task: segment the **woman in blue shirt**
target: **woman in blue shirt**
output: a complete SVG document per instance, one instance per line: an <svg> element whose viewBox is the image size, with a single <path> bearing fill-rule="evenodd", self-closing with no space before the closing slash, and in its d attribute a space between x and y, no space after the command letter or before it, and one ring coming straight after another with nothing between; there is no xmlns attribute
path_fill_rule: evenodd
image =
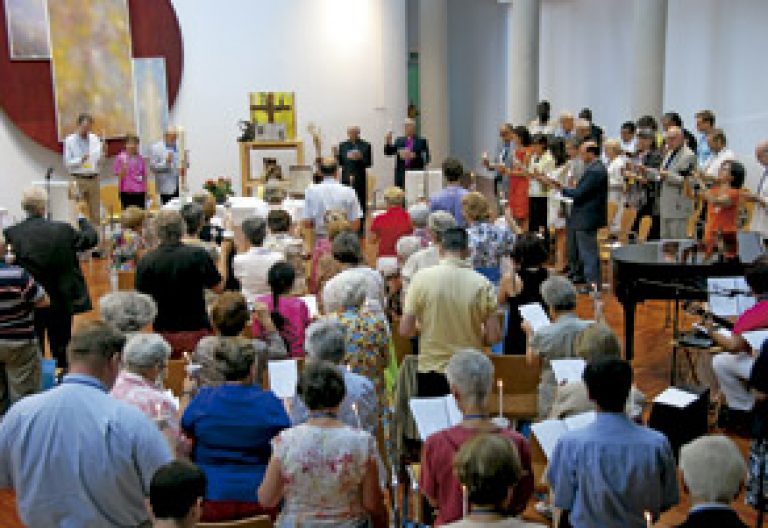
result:
<svg viewBox="0 0 768 528"><path fill-rule="evenodd" d="M243 338L232 338L219 341L214 352L215 365L226 381L221 386L201 388L189 404L182 418L181 425L183 431L193 442L192 458L206 474L207 486L203 511L203 520L209 522L238 519L266 513L275 516L276 510L262 508L257 502L256 491L260 485L271 453L271 440L281 431L289 427L290 422L282 402L270 391L263 390L258 382L261 378L268 358L258 355L251 341Z"/></svg>

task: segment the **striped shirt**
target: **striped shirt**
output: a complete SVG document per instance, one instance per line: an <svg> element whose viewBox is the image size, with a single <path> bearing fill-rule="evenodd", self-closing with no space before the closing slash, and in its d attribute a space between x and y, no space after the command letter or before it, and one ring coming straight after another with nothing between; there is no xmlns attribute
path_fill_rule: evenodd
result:
<svg viewBox="0 0 768 528"><path fill-rule="evenodd" d="M44 297L45 292L42 286L37 282L22 267L8 265L0 261L0 340L26 340L35 338L34 327L34 305Z"/></svg>

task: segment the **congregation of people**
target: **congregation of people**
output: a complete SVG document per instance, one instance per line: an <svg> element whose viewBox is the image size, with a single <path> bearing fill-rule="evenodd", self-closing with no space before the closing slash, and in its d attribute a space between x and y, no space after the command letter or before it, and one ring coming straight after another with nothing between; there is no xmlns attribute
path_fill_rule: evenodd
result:
<svg viewBox="0 0 768 528"><path fill-rule="evenodd" d="M97 316L73 319L93 308L79 256L99 245L94 206L83 199L74 225L45 218L49 198L41 187L24 190L21 206L28 218L4 230L0 252L0 489L13 489L21 522L33 528L127 526L184 527L267 515L278 526L387 527L400 490L390 484L402 469L393 451L400 409L393 404L399 370L396 343L406 343L415 357L412 398L452 397L461 413L459 422L423 440L415 485L436 526L540 527L521 518L528 507L562 527L646 527L689 496L691 507L683 526L746 527L732 506L737 499L762 509L767 455L753 428L768 413L768 342L755 350L743 334L768 328L768 256L746 267L745 280L757 303L737 318L730 334L718 333L710 318L704 323L720 351L711 365L723 402L719 424L725 433L701 436L675 451L666 435L645 425L648 398L636 384L632 364L622 358L622 344L606 320L602 295L605 277L598 239L601 230L619 233L623 211L633 210L635 232L643 216L650 220L647 240L697 238L690 219L702 218L701 246L707 258L734 258L731 241L750 219L751 230L768 237L768 140L756 145L755 156L764 169L756 189L746 189L747 171L709 110L698 111L694 135L675 112L623 122L618 138L607 137L588 109L552 118L548 101L541 101L532 123L500 125L497 153L479 160L494 188L482 193L458 158L441 160L444 187L407 204L408 173L430 165L429 143L408 119L401 137L386 136L384 155L395 156L394 185L383 190L383 208L369 202L364 173L371 163L371 147L354 125L334 157L319 159L316 183L306 189L302 211L290 209L285 188L266 183L263 204L235 226L231 217L219 218L214 197L205 192L152 212L146 210L147 174L154 173L163 204L179 197L183 176L172 129L153 149L148 168L138 155L138 138L130 135L114 163L123 207L118 227L108 241L108 275L131 277L132 288L115 288L97 300ZM539 480L535 479L530 421L501 423L490 412L497 377L491 355L519 356L527 369L540 368L535 422L595 412L593 422L561 435ZM90 116L82 115L76 133L65 144L65 160L87 186L97 152ZM298 360L295 395L283 399L268 387L270 361ZM552 361L582 358L586 364L581 379L558 384ZM536 329L521 316L520 307L539 302L552 323ZM41 392L44 344L59 369L53 387ZM185 363L181 394L165 390L171 361ZM576 312L581 295L595 308L589 319ZM746 458L732 437L753 438Z"/></svg>

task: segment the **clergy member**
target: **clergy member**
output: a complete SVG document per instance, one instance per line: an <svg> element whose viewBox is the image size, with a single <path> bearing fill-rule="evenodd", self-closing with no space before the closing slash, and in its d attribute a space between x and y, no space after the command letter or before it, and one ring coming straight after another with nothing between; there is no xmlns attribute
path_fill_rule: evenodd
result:
<svg viewBox="0 0 768 528"><path fill-rule="evenodd" d="M177 146L177 133L176 129L171 127L165 131L163 140L157 142L151 147L150 160L150 166L155 176L157 191L159 193L162 204L166 204L171 199L179 196L180 178L180 173L179 154Z"/></svg>
<svg viewBox="0 0 768 528"><path fill-rule="evenodd" d="M347 130L348 140L341 143L338 148L337 159L342 170L341 177L341 183L352 187L355 191L364 216L367 208L367 175L366 170L372 166L372 153L370 143L360 138L360 126L350 126Z"/></svg>
<svg viewBox="0 0 768 528"><path fill-rule="evenodd" d="M393 144L393 135L391 131L387 133L385 140L384 153L388 156L397 155L397 159L395 167L394 180L395 185L405 190L405 172L409 170L421 170L425 168L430 161L430 156L428 143L426 139L416 134L416 127L415 122L411 119L406 119L404 126L404 135L395 139Z"/></svg>
<svg viewBox="0 0 768 528"><path fill-rule="evenodd" d="M89 219L93 222L100 222L100 202L99 165L104 152L102 141L92 130L94 119L90 114L85 113L78 115L76 131L65 138L63 151L65 167L76 183L81 196L88 204Z"/></svg>

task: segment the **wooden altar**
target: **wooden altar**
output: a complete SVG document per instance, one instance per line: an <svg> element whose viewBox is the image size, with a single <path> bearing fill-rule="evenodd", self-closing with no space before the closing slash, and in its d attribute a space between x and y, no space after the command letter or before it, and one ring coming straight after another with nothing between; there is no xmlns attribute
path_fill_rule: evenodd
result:
<svg viewBox="0 0 768 528"><path fill-rule="evenodd" d="M304 165L304 142L301 140L287 140L285 141L261 141L239 142L240 159L241 167L241 184L243 196L253 196L253 187L263 182L258 178L253 178L251 172L251 150L294 150L296 154L296 165Z"/></svg>

